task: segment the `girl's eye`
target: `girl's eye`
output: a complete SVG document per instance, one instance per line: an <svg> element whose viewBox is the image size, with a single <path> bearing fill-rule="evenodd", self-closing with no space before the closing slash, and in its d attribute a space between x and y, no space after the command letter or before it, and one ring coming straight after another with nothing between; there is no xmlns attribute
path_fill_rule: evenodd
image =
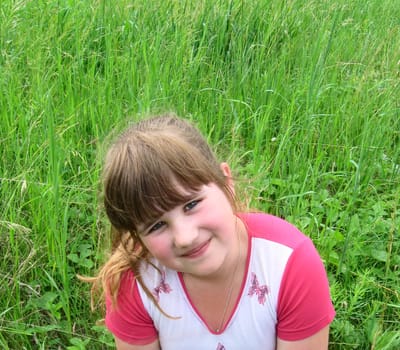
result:
<svg viewBox="0 0 400 350"><path fill-rule="evenodd" d="M158 230L162 228L165 224L165 222L163 221L159 221L149 228L147 232L150 233Z"/></svg>
<svg viewBox="0 0 400 350"><path fill-rule="evenodd" d="M184 206L184 210L185 212L188 211L192 210L200 201L201 200L194 200L188 203Z"/></svg>

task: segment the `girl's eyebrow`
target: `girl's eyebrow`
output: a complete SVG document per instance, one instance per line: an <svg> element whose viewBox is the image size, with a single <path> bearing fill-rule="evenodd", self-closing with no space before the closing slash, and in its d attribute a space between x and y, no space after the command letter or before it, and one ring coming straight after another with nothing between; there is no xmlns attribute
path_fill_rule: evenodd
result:
<svg viewBox="0 0 400 350"><path fill-rule="evenodd" d="M138 232L141 233L145 232L149 227L159 220L159 217L160 219L162 215L160 215L160 216L156 218L150 219L147 221L138 225Z"/></svg>

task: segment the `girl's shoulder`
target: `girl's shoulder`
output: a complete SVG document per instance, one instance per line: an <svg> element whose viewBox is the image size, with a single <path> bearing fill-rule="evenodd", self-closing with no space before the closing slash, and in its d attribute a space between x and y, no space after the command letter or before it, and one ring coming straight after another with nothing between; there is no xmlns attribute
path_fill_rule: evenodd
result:
<svg viewBox="0 0 400 350"><path fill-rule="evenodd" d="M295 226L282 218L266 213L245 213L239 215L245 224L249 235L252 238L258 238L282 244L292 248L310 239L305 235Z"/></svg>

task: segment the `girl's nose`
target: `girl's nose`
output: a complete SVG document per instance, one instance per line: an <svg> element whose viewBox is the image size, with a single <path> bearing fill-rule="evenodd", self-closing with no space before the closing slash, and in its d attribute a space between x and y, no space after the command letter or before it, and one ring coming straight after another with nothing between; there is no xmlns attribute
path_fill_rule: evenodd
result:
<svg viewBox="0 0 400 350"><path fill-rule="evenodd" d="M174 224L173 230L173 234L174 244L177 248L182 248L191 246L194 241L196 240L197 234L197 230L195 226L189 222L185 220L182 221Z"/></svg>

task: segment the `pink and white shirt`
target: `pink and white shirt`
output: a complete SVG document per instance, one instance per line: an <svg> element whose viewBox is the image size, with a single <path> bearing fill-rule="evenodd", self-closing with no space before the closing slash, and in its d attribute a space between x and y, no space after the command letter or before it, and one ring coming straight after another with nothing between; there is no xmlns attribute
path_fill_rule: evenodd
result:
<svg viewBox="0 0 400 350"><path fill-rule="evenodd" d="M333 320L335 313L330 297L328 282L323 264L311 240L289 223L279 218L267 214L256 213L239 215L248 229L249 245L245 278L234 310L226 326L218 333L209 328L190 300L180 273L166 268L152 261L162 271L161 275L153 266L142 266L141 273L143 281L153 293L162 309L169 315L179 317L175 319L164 316L147 296L130 271L123 276L118 297L118 306L114 309L107 298L106 325L115 336L130 344L142 345L150 343L158 338L163 350L205 349L216 350L249 349L258 349L275 350L276 337L289 341L301 340L313 335L326 326Z"/></svg>

